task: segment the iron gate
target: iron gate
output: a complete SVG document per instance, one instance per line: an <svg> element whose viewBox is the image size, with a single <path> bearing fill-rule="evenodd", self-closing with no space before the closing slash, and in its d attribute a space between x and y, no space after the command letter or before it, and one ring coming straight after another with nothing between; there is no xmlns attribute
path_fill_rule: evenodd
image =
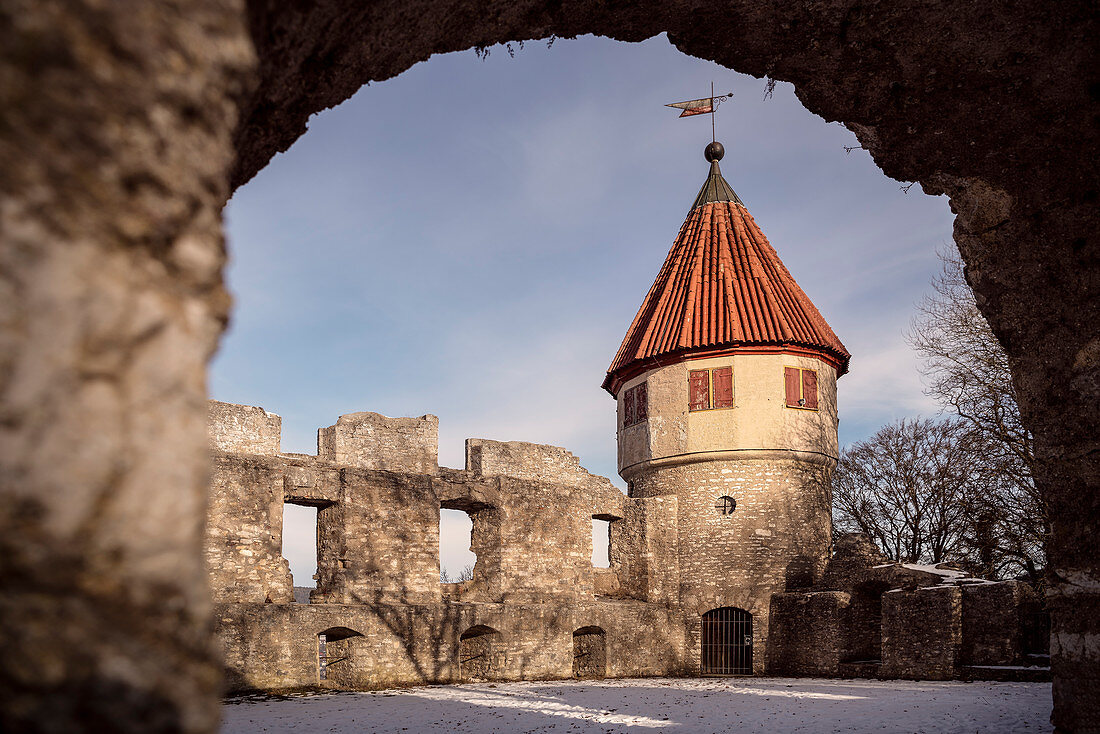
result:
<svg viewBox="0 0 1100 734"><path fill-rule="evenodd" d="M723 607L706 612L702 618L701 650L702 654L702 675L752 675L752 615L744 610L732 607Z"/></svg>

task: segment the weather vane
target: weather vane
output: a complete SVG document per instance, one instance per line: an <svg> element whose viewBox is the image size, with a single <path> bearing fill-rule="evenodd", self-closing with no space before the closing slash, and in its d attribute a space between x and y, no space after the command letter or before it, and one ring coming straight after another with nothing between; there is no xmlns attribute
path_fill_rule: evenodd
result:
<svg viewBox="0 0 1100 734"><path fill-rule="evenodd" d="M709 97L664 105L666 106L681 109L680 118L702 114L710 114L712 119L712 142L715 142L715 124L716 108L724 99L733 97L733 93L715 96L713 81L711 87L711 93Z"/></svg>

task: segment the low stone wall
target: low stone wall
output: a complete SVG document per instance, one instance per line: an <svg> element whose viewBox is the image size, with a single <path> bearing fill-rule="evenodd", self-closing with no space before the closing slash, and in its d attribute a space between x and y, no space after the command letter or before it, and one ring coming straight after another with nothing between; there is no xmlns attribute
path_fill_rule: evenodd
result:
<svg viewBox="0 0 1100 734"><path fill-rule="evenodd" d="M602 632L607 677L677 675L683 671L684 623L665 607L629 601L600 601L580 605L555 604L525 605L446 603L428 605L254 604L218 604L216 610L217 633L224 655L228 691L275 690L325 686L366 689L468 680L472 668L480 678L499 680L565 679L573 676L574 631L596 629ZM472 628L488 628L481 645L478 666L461 659L462 639ZM330 651L326 680L320 680L318 635L328 632L329 637L342 636L337 657Z"/></svg>
<svg viewBox="0 0 1100 734"><path fill-rule="evenodd" d="M880 677L937 680L948 680L956 677L959 663L959 651L962 639L962 590L954 585L918 589L914 591L890 590L882 596L882 645L883 657Z"/></svg>
<svg viewBox="0 0 1100 734"><path fill-rule="evenodd" d="M960 652L960 662L964 665L1012 665L1020 661L1022 651L1020 610L1021 606L1021 585L1013 580L1008 582L970 585L962 587L963 602L962 623L962 644Z"/></svg>

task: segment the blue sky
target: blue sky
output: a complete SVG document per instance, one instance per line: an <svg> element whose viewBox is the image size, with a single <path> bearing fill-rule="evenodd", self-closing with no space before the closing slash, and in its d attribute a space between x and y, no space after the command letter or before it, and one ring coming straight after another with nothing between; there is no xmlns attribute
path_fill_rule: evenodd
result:
<svg viewBox="0 0 1100 734"><path fill-rule="evenodd" d="M209 388L214 399L259 406L283 416L283 451L315 452L317 427L331 425L340 414L368 410L396 416L432 413L440 417L440 463L460 468L467 436L565 445L589 470L615 479L614 400L599 388L607 366L662 262L708 170L701 152L711 136L708 116L682 119L662 104L706 95L710 83L735 95L718 109L718 138L727 147L722 169L792 273L852 353L851 372L839 382L841 444L864 438L895 417L935 413L935 406L922 392L917 361L902 336L938 265L936 250L950 245L952 218L945 198L925 196L917 185L905 193L874 166L852 133L805 110L785 82L765 101L765 82L681 54L662 35L636 45L590 37L513 45L514 57L499 45L483 60L471 51L434 57L389 81L365 87L346 103L311 118L308 133L233 196L226 213L231 260L227 275L236 309L212 368ZM298 585L308 585L313 562L310 510L290 510L285 548ZM461 521L445 521L443 561L454 570L468 562Z"/></svg>

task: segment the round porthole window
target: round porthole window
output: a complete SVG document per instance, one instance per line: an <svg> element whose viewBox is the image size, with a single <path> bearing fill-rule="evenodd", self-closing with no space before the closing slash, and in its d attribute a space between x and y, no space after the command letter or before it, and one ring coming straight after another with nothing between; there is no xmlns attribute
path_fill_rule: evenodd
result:
<svg viewBox="0 0 1100 734"><path fill-rule="evenodd" d="M719 514L725 516L732 515L736 508L736 501L734 498L727 496L721 496L717 501L715 507Z"/></svg>

